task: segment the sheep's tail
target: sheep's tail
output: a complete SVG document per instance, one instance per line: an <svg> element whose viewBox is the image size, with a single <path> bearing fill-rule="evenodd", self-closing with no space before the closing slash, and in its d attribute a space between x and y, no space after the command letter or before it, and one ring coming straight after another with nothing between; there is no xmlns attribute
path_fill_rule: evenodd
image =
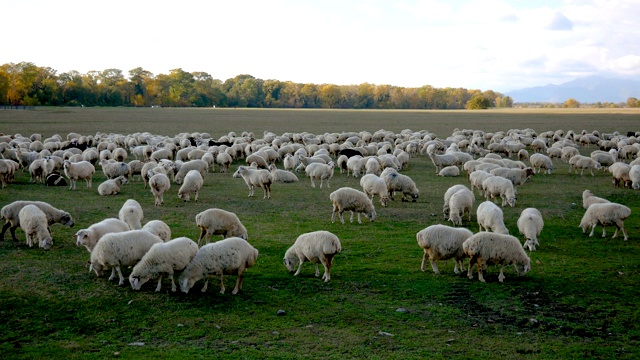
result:
<svg viewBox="0 0 640 360"><path fill-rule="evenodd" d="M326 241L323 247L323 253L326 254L335 254L340 252L341 251L341 247L340 242L332 240L333 241L327 242Z"/></svg>

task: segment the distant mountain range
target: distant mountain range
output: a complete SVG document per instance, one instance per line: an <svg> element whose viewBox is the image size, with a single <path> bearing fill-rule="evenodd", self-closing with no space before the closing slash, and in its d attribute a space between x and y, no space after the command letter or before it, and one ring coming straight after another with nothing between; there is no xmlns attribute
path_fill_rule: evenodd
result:
<svg viewBox="0 0 640 360"><path fill-rule="evenodd" d="M612 102L616 103L621 102L625 102L630 97L640 98L640 81L615 78L607 78L596 76L592 76L578 79L558 85L550 85L520 89L505 93L512 98L515 103L535 103L539 102L548 103L562 103L571 98L583 103Z"/></svg>

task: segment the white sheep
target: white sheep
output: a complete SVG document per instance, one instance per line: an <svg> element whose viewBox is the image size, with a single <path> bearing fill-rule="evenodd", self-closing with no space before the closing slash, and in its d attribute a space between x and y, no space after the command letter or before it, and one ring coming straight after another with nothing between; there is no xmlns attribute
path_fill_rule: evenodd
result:
<svg viewBox="0 0 640 360"><path fill-rule="evenodd" d="M327 283L330 279L330 272L333 259L341 250L341 244L339 238L334 234L327 231L316 231L307 233L301 234L290 248L285 253L283 261L289 272L295 272L294 276L299 275L303 263L307 261L314 263L315 267L315 277L319 276L318 262L322 264L324 268L324 272L322 279Z"/></svg>
<svg viewBox="0 0 640 360"><path fill-rule="evenodd" d="M90 263L90 269L94 271L98 277L102 276L105 270L111 267L112 271L109 281L114 280L116 271L119 276L119 285L123 285L125 277L122 274L121 267L134 266L147 252L155 243L162 243L161 239L155 235L145 230L130 230L125 232L111 233L105 234L97 243L91 252Z"/></svg>
<svg viewBox="0 0 640 360"><path fill-rule="evenodd" d="M347 176L349 176L350 171L352 175L357 178L363 171L365 167L366 163L366 159L359 155L355 155L348 158L347 163Z"/></svg>
<svg viewBox="0 0 640 360"><path fill-rule="evenodd" d="M78 230L73 236L76 240L76 246L84 246L90 253L97 243L105 234L109 233L129 231L130 229L128 223L116 218L108 218L91 225L87 228Z"/></svg>
<svg viewBox="0 0 640 360"><path fill-rule="evenodd" d="M100 162L104 175L109 179L113 179L120 176L131 177L131 167L127 163L110 160L101 160Z"/></svg>
<svg viewBox="0 0 640 360"><path fill-rule="evenodd" d="M360 180L360 184L363 188L363 192L369 196L373 200L374 196L377 195L379 196L381 205L385 208L389 200L388 188L384 180L378 176L374 174L365 174Z"/></svg>
<svg viewBox="0 0 640 360"><path fill-rule="evenodd" d="M523 169L515 168L502 168L502 167L490 171L491 175L504 177L512 182L513 186L519 186L524 184L529 178L535 174L533 168L529 167Z"/></svg>
<svg viewBox="0 0 640 360"><path fill-rule="evenodd" d="M629 174L631 169L631 165L621 162L616 162L609 167L609 171L612 175L613 183L615 187L632 187L632 182Z"/></svg>
<svg viewBox="0 0 640 360"><path fill-rule="evenodd" d="M582 196L582 201L583 207L585 210L591 205L597 203L609 203L610 201L600 197L595 196L589 189L583 191Z"/></svg>
<svg viewBox="0 0 640 360"><path fill-rule="evenodd" d="M632 184L632 188L636 190L640 189L640 165L632 165L629 171L629 179L631 180Z"/></svg>
<svg viewBox="0 0 640 360"><path fill-rule="evenodd" d="M344 225L343 211L351 211L350 222L353 222L355 211L358 215L358 223L362 223L360 215L363 212L372 222L376 219L376 214L374 206L372 202L366 194L353 188L343 187L331 193L329 197L332 203L333 208L331 220L333 224L335 220L335 215L339 213L340 220Z"/></svg>
<svg viewBox="0 0 640 360"><path fill-rule="evenodd" d="M223 275L237 275L237 282L232 294L237 294L242 287L245 270L254 265L259 254L258 250L249 244L246 240L236 237L232 237L202 246L180 276L179 281L182 292L187 293L193 286L195 282L203 278L207 278L201 291L205 292L208 287L208 276L219 276L221 289L220 293L223 295L225 291Z"/></svg>
<svg viewBox="0 0 640 360"><path fill-rule="evenodd" d="M544 168L547 174L552 174L553 170L553 163L549 157L543 154L535 153L530 156L529 161L531 166L534 170L534 173L540 173Z"/></svg>
<svg viewBox="0 0 640 360"><path fill-rule="evenodd" d="M503 272L506 265L513 264L519 276L525 275L531 269L531 262L519 240L514 236L490 232L479 232L468 238L462 245L465 254L470 258L468 272L469 279L473 279L473 266L477 263L478 273L478 278L481 282L485 282L483 275L483 271L487 265L502 265L498 279L502 283L505 277Z"/></svg>
<svg viewBox="0 0 640 360"><path fill-rule="evenodd" d="M449 200L449 220L455 225L462 226L462 218L465 212L469 213L468 214L468 220L471 221L471 212L473 208L475 201L475 197L472 191L465 188L466 189L461 189L452 194Z"/></svg>
<svg viewBox="0 0 640 360"><path fill-rule="evenodd" d="M268 168L272 175L273 181L276 182L290 183L297 182L299 181L298 177L293 173L289 171L280 169L277 168L275 164L271 164Z"/></svg>
<svg viewBox="0 0 640 360"><path fill-rule="evenodd" d="M209 167L207 162L203 160L199 159L194 159L196 160L191 160L180 165L178 170L174 177L174 182L177 184L181 184L189 172L196 170L201 176L203 179L206 175Z"/></svg>
<svg viewBox="0 0 640 360"><path fill-rule="evenodd" d="M395 192L402 192L402 202L412 200L410 201L416 202L419 196L419 191L414 181L408 176L398 173L394 168L385 168L380 176L385 182L387 186L390 197L393 201Z"/></svg>
<svg viewBox="0 0 640 360"><path fill-rule="evenodd" d="M573 172L571 169L575 169L577 174L577 170L579 169L581 170L580 175L583 175L585 169L589 169L592 176L594 176L593 169L600 170L602 166L597 161L589 157L584 156L580 155L576 155L569 159L570 169L569 173Z"/></svg>
<svg viewBox="0 0 640 360"><path fill-rule="evenodd" d="M149 179L149 184L151 191L154 196L154 202L155 206L159 206L164 204L163 198L163 194L171 188L171 183L169 178L166 174L160 173L156 173L152 168L148 174L152 176Z"/></svg>
<svg viewBox="0 0 640 360"><path fill-rule="evenodd" d="M12 236L13 241L18 241L15 232L18 227L20 227L20 218L19 214L21 209L25 206L30 205L34 205L44 212L47 218L47 222L49 226L56 223L67 225L73 228L74 224L71 215L67 212L56 208L45 202L37 201L15 201L1 208L0 213L1 218L6 220L6 222L3 226L0 235L0 240L3 240L7 229L9 229Z"/></svg>
<svg viewBox="0 0 640 360"><path fill-rule="evenodd" d="M142 208L139 203L139 202L133 199L127 199L119 211L119 215L118 218L128 224L130 229L133 230L141 229L142 227L141 223L144 216Z"/></svg>
<svg viewBox="0 0 640 360"><path fill-rule="evenodd" d="M510 234L504 223L504 216L502 211L497 205L490 201L485 201L478 206L477 211L477 220L479 227L479 231L487 231L491 231L502 234Z"/></svg>
<svg viewBox="0 0 640 360"><path fill-rule="evenodd" d="M316 188L314 180L320 180L320 189L324 181L326 181L327 188L330 188L330 180L332 179L334 172L334 164L331 160L328 164L318 163L311 163L306 166L305 171L306 175L310 177L312 188Z"/></svg>
<svg viewBox="0 0 640 360"><path fill-rule="evenodd" d="M471 231L465 228L456 228L444 225L436 224L428 227L420 231L416 234L418 245L423 249L424 253L421 266L421 271L426 271L426 261L428 257L433 270L438 275L439 271L435 260L446 260L454 257L454 272L457 274L465 270L463 262L466 257L462 247L464 241L473 235Z"/></svg>
<svg viewBox="0 0 640 360"><path fill-rule="evenodd" d="M195 256L199 249L197 244L192 240L186 237L181 237L162 243L155 243L149 250L133 268L132 272L129 277L130 284L133 290L140 290L141 286L151 279L158 277L158 282L155 291L159 292L161 289L162 276L168 276L171 280L171 291L175 292L177 288L174 281L174 272L184 270Z"/></svg>
<svg viewBox="0 0 640 360"><path fill-rule="evenodd" d="M108 179L102 183L98 187L98 193L102 196L115 195L119 193L121 189L121 186L128 183L127 177L120 176L114 179Z"/></svg>
<svg viewBox="0 0 640 360"><path fill-rule="evenodd" d="M456 166L445 166L447 167L443 167L438 173L438 176L447 177L455 177L460 176L460 169Z"/></svg>
<svg viewBox="0 0 640 360"><path fill-rule="evenodd" d="M194 201L197 202L198 200L198 194L202 187L204 182L203 177L198 170L190 170L183 179L182 184L178 191L178 197L185 202L190 201L190 196L193 192L194 196Z"/></svg>
<svg viewBox="0 0 640 360"><path fill-rule="evenodd" d="M164 221L158 220L151 220L146 223L141 229L152 233L160 238L165 242L171 240L172 233L170 228Z"/></svg>
<svg viewBox="0 0 640 360"><path fill-rule="evenodd" d="M195 218L197 226L202 230L198 242L198 246L204 238L206 243L209 243L211 235L221 235L225 238L234 237L239 237L245 240L248 240L248 233L245 227L234 213L222 209L213 208L202 211Z"/></svg>
<svg viewBox="0 0 640 360"><path fill-rule="evenodd" d="M452 195L456 192L463 189L468 189L465 185L459 184L452 186L448 188L444 195L444 200L443 209L444 219L447 220L449 219L449 201Z"/></svg>
<svg viewBox="0 0 640 360"><path fill-rule="evenodd" d="M582 228L584 234L591 227L590 237L594 235L595 227L599 224L603 226L602 238L606 236L605 227L608 226L616 226L616 230L612 238L616 238L619 230L621 230L624 236L624 241L629 240L624 225L624 220L630 216L631 210L626 206L616 203L601 203L590 205L585 212L581 220L579 227Z"/></svg>
<svg viewBox="0 0 640 360"><path fill-rule="evenodd" d="M491 177L495 176L486 171L480 170L476 170L472 172L471 172L469 176L470 186L471 184L471 190L478 189L479 194L482 195L484 194L482 185L485 180L490 177Z"/></svg>
<svg viewBox="0 0 640 360"><path fill-rule="evenodd" d="M535 251L536 247L539 243L538 238L544 226L544 222L540 211L534 208L527 208L522 211L520 216L517 221L517 226L519 230L520 234L524 235L525 239L524 247L528 247L529 251Z"/></svg>
<svg viewBox="0 0 640 360"><path fill-rule="evenodd" d="M87 186L87 188L91 188L92 184L92 177L95 172L95 168L90 162L86 161L82 161L75 163L65 160L63 164L64 173L70 181L70 190L76 190L76 183L78 179L85 179Z"/></svg>
<svg viewBox="0 0 640 360"><path fill-rule="evenodd" d="M260 169L253 169L249 167L239 166L237 170L233 175L234 178L242 178L249 189L249 197L254 196L254 187L260 187L264 189L264 198L270 198L271 190L271 184L273 183L273 179L270 172L268 170Z"/></svg>
<svg viewBox="0 0 640 360"><path fill-rule="evenodd" d="M52 247L53 241L48 226L48 222L46 214L41 209L35 205L30 204L25 206L19 211L20 227L24 230L26 237L26 243L29 247L33 247L33 245L38 244L40 248L48 250Z"/></svg>
<svg viewBox="0 0 640 360"><path fill-rule="evenodd" d="M499 196L502 200L502 206L508 205L514 208L516 200L515 190L512 182L509 180L500 176L494 176L490 177L483 181L483 189L485 193L485 197L487 200L496 198Z"/></svg>
<svg viewBox="0 0 640 360"><path fill-rule="evenodd" d="M441 168L454 165L457 163L457 159L455 155L451 154L442 154L442 155L431 152L429 152L428 155L436 168L436 174L438 174Z"/></svg>

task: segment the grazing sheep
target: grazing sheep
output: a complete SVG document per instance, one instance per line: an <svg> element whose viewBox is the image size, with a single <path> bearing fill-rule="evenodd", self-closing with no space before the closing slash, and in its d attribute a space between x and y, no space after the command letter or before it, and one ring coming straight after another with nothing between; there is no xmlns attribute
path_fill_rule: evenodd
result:
<svg viewBox="0 0 640 360"><path fill-rule="evenodd" d="M640 189L640 165L632 165L629 171L629 180L630 178L632 184L632 188L636 190Z"/></svg>
<svg viewBox="0 0 640 360"><path fill-rule="evenodd" d="M589 169L592 176L594 176L593 169L600 170L602 166L597 161L589 157L584 156L580 155L575 155L569 160L570 168L569 174L571 173L573 168L577 171L579 169L581 170L580 175L583 175L585 169Z"/></svg>
<svg viewBox="0 0 640 360"><path fill-rule="evenodd" d="M260 187L264 189L264 198L270 198L271 190L271 185L273 181L271 174L268 170L260 169L253 169L249 167L239 166L237 170L233 175L234 178L242 178L249 189L249 197L254 196L254 187Z"/></svg>
<svg viewBox="0 0 640 360"><path fill-rule="evenodd" d="M128 163L106 160L101 160L100 162L104 175L109 179L113 179L120 176L130 177L131 173L131 168Z"/></svg>
<svg viewBox="0 0 640 360"><path fill-rule="evenodd" d="M248 233L246 229L239 219L236 214L228 211L216 208L211 208L197 214L195 218L197 226L202 230L198 242L198 246L204 238L205 240L205 244L209 243L211 235L221 235L225 238L234 237L238 237L248 241Z"/></svg>
<svg viewBox="0 0 640 360"><path fill-rule="evenodd" d="M102 196L115 195L119 193L121 189L121 186L128 183L127 177L120 176L114 179L109 179L105 181L98 186L98 193Z"/></svg>
<svg viewBox="0 0 640 360"><path fill-rule="evenodd" d="M488 200L497 198L499 196L502 200L502 204L503 208L507 204L514 208L516 200L515 190L512 182L508 179L498 176L488 177L482 184L485 194L485 198Z"/></svg>
<svg viewBox="0 0 640 360"><path fill-rule="evenodd" d="M590 190L584 190L582 194L582 201L583 207L586 211L590 205L597 203L608 203L611 201L606 200L606 199L595 196L593 194Z"/></svg>
<svg viewBox="0 0 640 360"><path fill-rule="evenodd" d="M632 187L632 182L629 174L631 169L631 166L622 162L617 162L609 167L609 171L612 175L613 182L615 187Z"/></svg>
<svg viewBox="0 0 640 360"><path fill-rule="evenodd" d="M327 164L317 163L311 163L305 167L305 171L306 175L310 177L312 188L316 188L314 180L320 180L320 188L322 188L323 181L326 181L327 188L330 188L330 181L333 176L334 172L334 164L332 161Z"/></svg>
<svg viewBox="0 0 640 360"><path fill-rule="evenodd" d="M73 236L76 240L76 246L83 246L90 252L91 252L101 237L108 233L122 232L130 230L128 224L119 219L113 218L109 218L91 225L87 228L78 230Z"/></svg>
<svg viewBox="0 0 640 360"><path fill-rule="evenodd" d="M522 185L529 179L534 175L534 171L532 167L528 167L523 169L513 168L500 168L489 171L493 176L500 176L509 180L512 182L513 186L518 186Z"/></svg>
<svg viewBox="0 0 640 360"><path fill-rule="evenodd" d="M465 254L470 258L468 272L469 279L473 279L473 266L477 263L478 273L478 278L481 282L485 282L483 275L483 270L488 265L502 265L498 279L502 283L505 277L503 272L506 265L513 264L519 276L525 275L531 269L531 262L519 240L514 236L490 232L479 232L468 238L462 245Z"/></svg>
<svg viewBox="0 0 640 360"><path fill-rule="evenodd" d="M155 235L145 230L131 230L123 232L105 234L97 243L91 252L90 263L90 269L94 271L98 277L102 276L105 270L112 267L112 272L109 281L114 280L116 271L119 276L119 285L123 285L125 277L122 274L121 267L134 266L149 250L155 243L162 243L161 239Z"/></svg>
<svg viewBox="0 0 640 360"><path fill-rule="evenodd" d="M285 170L278 169L275 164L271 164L268 169L271 173L274 182L278 182L289 183L298 182L299 180L297 176L293 173L289 171Z"/></svg>
<svg viewBox="0 0 640 360"><path fill-rule="evenodd" d="M448 166L443 168L438 172L438 176L447 177L456 177L460 175L460 171L458 167L456 166Z"/></svg>
<svg viewBox="0 0 640 360"><path fill-rule="evenodd" d="M530 165L534 169L534 173L540 173L541 169L545 169L547 174L552 174L553 170L553 163L549 157L543 154L536 153L531 155L529 159Z"/></svg>
<svg viewBox="0 0 640 360"><path fill-rule="evenodd" d="M449 219L449 215L450 211L449 206L449 201L452 195L459 190L468 189L465 185L459 184L449 187L444 195L444 200L443 209L444 219L447 220Z"/></svg>
<svg viewBox="0 0 640 360"><path fill-rule="evenodd" d="M357 178L363 171L366 165L366 159L361 156L357 155L351 157L349 157L347 161L347 176L349 176L350 171L352 175Z"/></svg>
<svg viewBox="0 0 640 360"><path fill-rule="evenodd" d="M402 201L409 201L416 202L419 196L419 191L414 181L409 177L399 173L394 168L387 168L382 172L380 177L384 180L387 186L390 197L393 201L395 192L402 192Z"/></svg>
<svg viewBox="0 0 640 360"><path fill-rule="evenodd" d="M307 261L314 263L315 267L315 277L319 276L318 262L322 264L324 268L324 272L322 279L327 283L330 279L330 272L334 256L338 254L341 250L341 244L339 238L331 232L325 231L317 231L302 234L297 238L295 242L285 253L283 261L289 272L294 272L294 277L300 273L303 263Z"/></svg>
<svg viewBox="0 0 640 360"><path fill-rule="evenodd" d="M477 220L479 227L479 231L487 231L491 231L502 234L509 234L508 230L504 224L504 216L502 211L497 205L490 201L485 201L478 206L477 211Z"/></svg>
<svg viewBox="0 0 640 360"><path fill-rule="evenodd" d="M64 173L70 181L70 190L76 190L76 183L78 179L85 179L87 186L87 188L91 188L92 184L92 177L95 172L95 169L93 165L87 161L82 161L75 163L65 160L63 164Z"/></svg>
<svg viewBox="0 0 640 360"><path fill-rule="evenodd" d="M144 217L142 208L137 200L129 199L125 201L122 207L119 211L119 219L127 223L132 231L133 230L141 229L142 227L141 223Z"/></svg>
<svg viewBox="0 0 640 360"><path fill-rule="evenodd" d="M174 182L177 184L181 184L189 172L196 170L201 176L203 178L205 177L208 171L208 164L206 161L199 159L195 159L181 164L177 172L174 177Z"/></svg>
<svg viewBox="0 0 640 360"><path fill-rule="evenodd" d="M456 228L438 224L432 225L422 230L416 234L418 245L423 249L424 253L421 266L421 271L426 271L426 262L427 256L435 273L440 274L435 260L446 260L454 257L454 272L457 274L465 270L463 262L466 255L462 248L462 243L474 234L466 228Z"/></svg>
<svg viewBox="0 0 640 360"><path fill-rule="evenodd" d="M190 201L190 197L191 193L194 193L194 201L197 202L198 200L198 194L203 185L203 177L198 170L190 170L184 178L183 183L178 192L178 197L185 202Z"/></svg>
<svg viewBox="0 0 640 360"><path fill-rule="evenodd" d="M133 290L140 290L141 286L151 279L158 277L158 282L155 291L159 292L161 288L162 277L166 275L171 279L172 286L171 291L175 292L177 288L174 281L174 272L184 270L195 256L199 248L197 244L192 240L186 237L180 237L169 241L152 245L150 249L134 267L129 277L130 284Z"/></svg>
<svg viewBox="0 0 640 360"><path fill-rule="evenodd" d="M591 226L590 238L594 235L595 227L599 224L603 226L603 232L602 237L606 237L605 226L616 226L616 230L612 238L616 238L619 230L621 230L624 236L624 241L629 240L624 225L624 220L630 216L631 210L626 206L616 203L597 203L589 206L583 216L579 226L582 229L584 234Z"/></svg>
<svg viewBox="0 0 640 360"><path fill-rule="evenodd" d="M368 174L373 174L378 175L382 172L381 163L379 159L375 157L371 157L366 160L365 165L365 173Z"/></svg>
<svg viewBox="0 0 640 360"><path fill-rule="evenodd" d="M452 194L449 200L449 220L455 225L462 226L462 218L465 212L469 213L468 214L468 220L471 221L471 212L473 208L475 201L474 193L470 190L465 188L466 189L461 189Z"/></svg>
<svg viewBox="0 0 640 360"><path fill-rule="evenodd" d="M223 173L229 172L228 171L233 161L233 158L228 153L224 152L220 152L216 157L216 162L220 167L220 172Z"/></svg>
<svg viewBox="0 0 640 360"><path fill-rule="evenodd" d="M19 211L20 227L24 230L26 237L26 243L29 247L33 247L34 244L39 244L39 247L49 251L53 244L53 240L49 231L47 216L40 208L35 205L30 204L25 206Z"/></svg>
<svg viewBox="0 0 640 360"><path fill-rule="evenodd" d="M237 282L232 294L237 294L242 287L245 270L253 266L259 254L258 250L249 244L246 240L236 237L232 237L202 246L180 276L179 281L182 292L187 293L193 286L195 282L203 278L207 278L201 291L205 292L208 287L208 276L219 276L221 289L220 293L224 295L225 289L223 275L237 275Z"/></svg>
<svg viewBox="0 0 640 360"><path fill-rule="evenodd" d="M534 208L527 208L522 211L520 216L517 221L517 226L519 230L520 234L524 235L525 239L524 247L528 247L530 251L535 251L537 244L539 246L538 237L544 226L544 222L540 211Z"/></svg>
<svg viewBox="0 0 640 360"><path fill-rule="evenodd" d="M170 227L164 222L160 220L151 220L146 223L142 228L142 230L145 230L157 236L162 240L166 242L170 240L172 235Z"/></svg>
<svg viewBox="0 0 640 360"><path fill-rule="evenodd" d="M360 184L363 188L363 192L369 196L373 200L374 196L377 195L379 196L381 205L385 208L389 200L389 196L387 186L383 179L374 174L365 174L360 180Z"/></svg>
<svg viewBox="0 0 640 360"><path fill-rule="evenodd" d="M451 154L442 154L442 155L431 152L427 154L436 168L436 174L438 174L440 170L444 167L456 165L457 159L455 155Z"/></svg>
<svg viewBox="0 0 640 360"><path fill-rule="evenodd" d="M331 193L329 197L332 203L333 208L331 221L334 222L336 213L338 214L342 223L344 224L343 211L351 211L350 222L353 222L355 211L357 213L358 223L362 223L360 215L363 212L372 222L376 219L376 214L374 206L372 202L366 194L353 188L343 187Z"/></svg>
<svg viewBox="0 0 640 360"><path fill-rule="evenodd" d="M58 209L45 202L37 201L15 201L1 208L0 213L1 218L6 220L6 222L3 226L0 235L0 239L4 239L6 230L9 229L12 236L13 241L18 241L14 231L20 226L20 218L19 214L21 209L25 206L30 205L35 205L44 212L47 218L47 222L49 226L56 223L67 225L73 228L74 224L73 219L69 213Z"/></svg>
<svg viewBox="0 0 640 360"><path fill-rule="evenodd" d="M479 194L483 196L483 194L484 194L482 185L485 180L490 177L491 177L495 176L486 171L480 170L476 170L472 172L471 172L469 176L470 186L471 184L471 190L478 189Z"/></svg>
<svg viewBox="0 0 640 360"><path fill-rule="evenodd" d="M164 204L163 198L163 194L171 188L171 184L170 180L168 176L162 173L156 173L153 169L148 172L150 176L149 180L149 184L151 191L154 196L155 201L154 202L155 206L159 206Z"/></svg>

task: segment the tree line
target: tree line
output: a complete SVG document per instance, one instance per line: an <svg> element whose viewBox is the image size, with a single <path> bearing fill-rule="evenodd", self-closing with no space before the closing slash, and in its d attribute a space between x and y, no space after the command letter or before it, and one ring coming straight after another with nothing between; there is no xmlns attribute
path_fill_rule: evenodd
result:
<svg viewBox="0 0 640 360"><path fill-rule="evenodd" d="M91 71L85 74L74 71L59 74L51 67L41 67L29 62L4 64L0 66L0 105L27 106L122 106L145 107L153 106L172 107L214 107L293 108L380 109L479 109L491 107L512 107L513 101L510 97L491 90L482 91L459 88L438 88L427 85L417 88L413 88L365 83L357 85L347 85L296 83L289 81L265 80L244 74L222 81L205 72L186 72L180 68L171 70L169 74L154 74L140 67L130 70L127 78L120 69L107 69L103 71Z"/></svg>

